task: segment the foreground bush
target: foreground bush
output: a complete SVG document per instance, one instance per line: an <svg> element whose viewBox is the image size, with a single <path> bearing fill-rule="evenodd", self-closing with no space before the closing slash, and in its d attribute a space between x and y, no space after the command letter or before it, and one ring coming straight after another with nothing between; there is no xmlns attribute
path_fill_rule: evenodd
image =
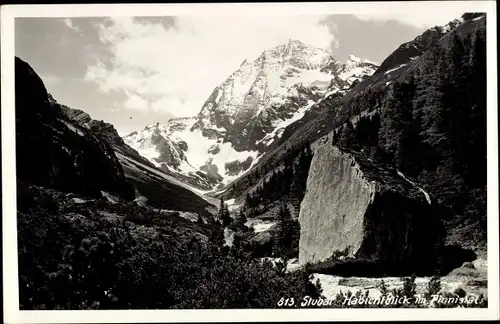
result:
<svg viewBox="0 0 500 324"><path fill-rule="evenodd" d="M168 226L149 224L153 216L123 215L128 210L129 214L146 212L142 209L131 206L121 211L119 207L93 202L61 208L69 199L62 196L54 197L52 192L31 188L25 191L19 190L18 230L20 309L122 309L137 308L144 309L167 308L274 308L282 297L300 299L306 295L318 297L318 287L310 283L307 271L287 273L281 268L275 268L269 263L252 259L236 250L222 248L223 234L222 229L214 227L209 233L206 229L192 227L199 225L178 219L179 226L171 222ZM141 226L125 219L141 219Z"/></svg>

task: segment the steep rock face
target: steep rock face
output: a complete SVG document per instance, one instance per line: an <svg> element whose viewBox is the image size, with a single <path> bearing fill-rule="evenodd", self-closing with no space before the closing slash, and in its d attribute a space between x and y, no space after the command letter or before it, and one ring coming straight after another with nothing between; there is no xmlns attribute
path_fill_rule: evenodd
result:
<svg viewBox="0 0 500 324"><path fill-rule="evenodd" d="M73 192L95 197L101 197L101 191L109 192L128 200L133 199L133 188L126 182L122 167L110 146L106 143L98 139L77 123L69 119L53 101L49 96L42 81L32 68L27 63L16 57L15 62L16 106L16 151L17 177L26 182L49 187L62 191Z"/></svg>
<svg viewBox="0 0 500 324"><path fill-rule="evenodd" d="M307 192L301 204L299 219L301 230L299 248L300 263L324 261L336 254L340 254L355 261L360 260L400 267L435 267L441 252L444 236L441 225L428 194L395 170L378 165L363 158L359 153L343 151L326 143L318 149L313 158L307 182Z"/></svg>

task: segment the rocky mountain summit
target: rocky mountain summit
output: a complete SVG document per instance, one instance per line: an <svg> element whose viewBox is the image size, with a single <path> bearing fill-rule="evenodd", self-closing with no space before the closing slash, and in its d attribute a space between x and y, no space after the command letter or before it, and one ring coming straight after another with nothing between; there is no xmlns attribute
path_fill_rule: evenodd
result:
<svg viewBox="0 0 500 324"><path fill-rule="evenodd" d="M244 60L238 69L216 88L205 102L199 114L191 118L175 118L166 122L146 126L143 130L134 132L124 137L126 142L158 167L193 179L192 183L203 189L212 189L216 184L229 182L239 176L257 162L259 158L273 142L279 139L287 126L303 117L316 101L333 93L345 93L351 85L374 73L378 66L369 60L359 58L353 55L344 63L335 60L330 53L322 49L310 47L298 40L289 40L289 42L265 51L254 61Z"/></svg>

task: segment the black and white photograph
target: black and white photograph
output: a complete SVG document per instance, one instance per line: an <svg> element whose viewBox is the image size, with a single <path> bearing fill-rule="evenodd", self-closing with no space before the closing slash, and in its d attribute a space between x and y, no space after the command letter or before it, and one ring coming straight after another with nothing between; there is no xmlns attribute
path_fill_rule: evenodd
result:
<svg viewBox="0 0 500 324"><path fill-rule="evenodd" d="M119 5L2 5L2 131L4 303L6 323L251 320L421 319L498 319L498 195L496 5L494 1L437 2L262 3Z"/></svg>

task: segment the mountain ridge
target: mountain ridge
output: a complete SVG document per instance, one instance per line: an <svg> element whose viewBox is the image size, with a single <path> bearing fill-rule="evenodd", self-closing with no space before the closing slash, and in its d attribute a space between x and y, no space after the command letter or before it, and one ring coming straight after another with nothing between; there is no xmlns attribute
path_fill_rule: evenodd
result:
<svg viewBox="0 0 500 324"><path fill-rule="evenodd" d="M164 123L149 124L143 129L132 132L124 137L126 142L160 168L192 178L194 183L198 182L198 188L208 190L229 182L235 179L255 164L273 142L280 138L286 127L303 116L316 101L329 94L347 91L353 83L374 72L378 66L374 62L351 55L345 63L337 62L330 53L323 49L310 47L297 40L291 40L264 51L255 61L243 60L240 67L214 89L201 108L198 114L192 117L173 118ZM201 183L204 176L208 182Z"/></svg>

